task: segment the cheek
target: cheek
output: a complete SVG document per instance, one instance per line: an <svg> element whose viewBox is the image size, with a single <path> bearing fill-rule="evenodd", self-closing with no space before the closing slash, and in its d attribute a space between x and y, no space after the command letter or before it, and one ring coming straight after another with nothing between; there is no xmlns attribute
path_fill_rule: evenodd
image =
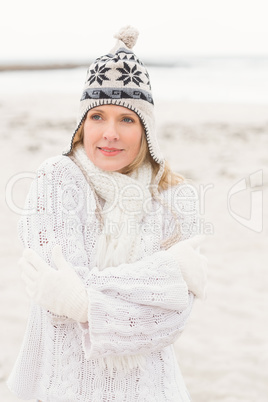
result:
<svg viewBox="0 0 268 402"><path fill-rule="evenodd" d="M132 140L132 144L131 149L132 147L133 155L134 153L136 157L139 152L141 144L142 133L140 131L138 132L134 135Z"/></svg>
<svg viewBox="0 0 268 402"><path fill-rule="evenodd" d="M93 129L87 124L85 124L84 127L84 135L83 142L85 146L89 146L90 147L96 140L96 134L95 134Z"/></svg>
<svg viewBox="0 0 268 402"><path fill-rule="evenodd" d="M84 129L83 144L87 155L92 161L92 159L94 152L94 140L95 142L94 136L94 132L87 127L85 124Z"/></svg>
<svg viewBox="0 0 268 402"><path fill-rule="evenodd" d="M84 135L83 144L86 151L88 152L89 148L90 150L91 145L90 138L88 136Z"/></svg>
<svg viewBox="0 0 268 402"><path fill-rule="evenodd" d="M133 146L133 154L135 158L138 154L140 150L140 141L137 145L137 142L134 148Z"/></svg>

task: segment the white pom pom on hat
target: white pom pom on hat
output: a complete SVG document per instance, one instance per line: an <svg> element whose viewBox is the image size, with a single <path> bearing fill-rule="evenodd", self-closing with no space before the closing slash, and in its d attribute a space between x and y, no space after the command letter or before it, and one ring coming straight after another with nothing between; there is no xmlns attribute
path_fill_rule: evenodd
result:
<svg viewBox="0 0 268 402"><path fill-rule="evenodd" d="M114 38L121 40L129 49L132 49L135 45L137 41L139 34L138 30L130 25L126 25L128 26L122 27L119 31L119 32L114 35Z"/></svg>

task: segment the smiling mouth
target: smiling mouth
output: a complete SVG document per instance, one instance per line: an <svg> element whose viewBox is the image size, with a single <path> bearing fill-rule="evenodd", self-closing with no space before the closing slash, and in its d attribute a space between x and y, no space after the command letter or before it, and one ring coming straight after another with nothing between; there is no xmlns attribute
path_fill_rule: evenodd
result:
<svg viewBox="0 0 268 402"><path fill-rule="evenodd" d="M112 148L107 148L97 147L101 150L107 152L113 152L122 151L122 149Z"/></svg>
<svg viewBox="0 0 268 402"><path fill-rule="evenodd" d="M123 149L113 148L106 147L108 148L101 147L97 147L101 152L103 154L107 156L114 156L118 154L123 151Z"/></svg>

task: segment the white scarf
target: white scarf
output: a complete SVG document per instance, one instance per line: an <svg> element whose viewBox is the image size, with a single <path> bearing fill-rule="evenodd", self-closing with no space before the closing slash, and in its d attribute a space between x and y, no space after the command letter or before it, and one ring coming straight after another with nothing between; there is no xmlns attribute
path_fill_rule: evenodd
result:
<svg viewBox="0 0 268 402"><path fill-rule="evenodd" d="M104 171L95 166L88 157L83 146L79 146L74 151L74 158L78 165L81 166L89 181L93 186L95 191L100 198L105 201L102 211L102 215L104 224L102 234L98 237L96 263L98 268L102 270L110 266L117 266L123 263L129 263L137 261L141 238L140 224L146 212L150 211L152 199L150 191L150 187L152 179L152 169L150 163L145 163L131 174L127 175L116 172ZM138 366L142 367L144 360L144 356L140 355L134 356L126 356L109 358L105 358L105 363L108 368L128 369Z"/></svg>

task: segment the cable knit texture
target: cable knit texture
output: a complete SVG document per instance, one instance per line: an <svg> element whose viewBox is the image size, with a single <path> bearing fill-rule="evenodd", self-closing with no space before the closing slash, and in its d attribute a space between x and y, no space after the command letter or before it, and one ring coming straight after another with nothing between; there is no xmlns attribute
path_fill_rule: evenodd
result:
<svg viewBox="0 0 268 402"><path fill-rule="evenodd" d="M152 200L151 213L145 215L140 222L141 230L140 246L136 261L108 267L102 270L97 269L96 245L102 230L102 225L96 214L97 202L90 186L79 168L67 156L58 156L47 160L41 165L33 182L26 203L25 212L19 223L19 235L25 247L33 249L52 267L51 252L56 243L61 246L65 259L71 264L83 282L89 295L88 322L84 324L51 313L36 305L32 305L31 311L22 347L8 382L8 387L21 399L38 399L44 402L124 402L169 402L186 402L190 400L174 354L173 344L183 330L192 307L193 299L183 279L176 259L161 247L162 242L173 234L174 226L174 217L164 205L170 202L178 206L178 219L181 224L183 238L189 238L199 230L196 216L197 202L191 187L177 187L161 193L166 202L162 206L157 200ZM104 361L119 355L145 355L145 367L134 365L126 374L123 367L110 369Z"/></svg>
<svg viewBox="0 0 268 402"><path fill-rule="evenodd" d="M56 245L52 251L52 258L58 270L53 269L32 249L25 249L19 263L21 271L21 275L25 285L27 294L35 303L52 312L59 315L71 318L80 322L87 322L88 318L88 295L83 283L70 264L63 257L60 246Z"/></svg>

